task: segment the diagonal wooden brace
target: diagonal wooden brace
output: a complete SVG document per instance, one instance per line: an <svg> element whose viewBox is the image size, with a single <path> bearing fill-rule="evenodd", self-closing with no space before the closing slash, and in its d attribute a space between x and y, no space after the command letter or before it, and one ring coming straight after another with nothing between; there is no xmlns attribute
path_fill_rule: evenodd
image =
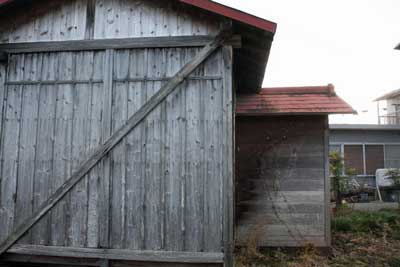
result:
<svg viewBox="0 0 400 267"><path fill-rule="evenodd" d="M99 161L103 158L128 134L153 110L170 94L183 82L185 78L189 75L215 51L223 44L226 39L230 37L230 32L223 31L212 41L205 46L195 57L192 61L188 63L172 78L132 116L128 120L122 127L118 130L102 145L96 150L89 159L85 161L73 175L42 204L34 214L8 236L6 240L0 245L0 256L4 253L13 245L28 231L44 216L95 166Z"/></svg>

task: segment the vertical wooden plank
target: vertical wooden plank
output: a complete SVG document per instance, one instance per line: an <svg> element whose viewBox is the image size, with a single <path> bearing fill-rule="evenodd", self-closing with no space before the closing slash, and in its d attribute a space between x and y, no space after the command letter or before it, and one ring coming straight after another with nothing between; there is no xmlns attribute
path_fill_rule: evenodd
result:
<svg viewBox="0 0 400 267"><path fill-rule="evenodd" d="M161 228L161 193L161 167L160 144L160 121L161 111L160 106L151 112L144 122L146 130L145 157L145 240L145 248L151 250L160 250L162 245ZM154 49L149 50L148 63L148 69L147 71L148 77L153 78L160 77L162 70L162 57L163 49ZM146 81L146 87L147 99L154 95L161 87L161 82L155 81Z"/></svg>
<svg viewBox="0 0 400 267"><path fill-rule="evenodd" d="M88 152L88 140L90 136L90 121L91 93L92 91L91 84L76 84L74 90L73 96L74 110L73 127L72 150L72 172L74 172L81 162L85 159ZM87 176L71 190L71 220L69 232L69 245L79 247L85 246L86 242L87 220L87 201L88 179ZM92 78L94 60L94 56L93 52L77 52L76 70L75 79L86 80Z"/></svg>
<svg viewBox="0 0 400 267"><path fill-rule="evenodd" d="M51 190L51 180L53 176L53 158L54 124L56 105L56 91L52 85L43 85L40 87L39 98L39 106L37 142L35 164L35 173L33 207L35 211L50 196ZM34 244L49 245L50 234L49 232L51 219L49 214L44 217L41 220L32 230L33 236L32 236ZM43 54L43 61L41 75L41 80L55 80L58 69L58 56L54 53Z"/></svg>
<svg viewBox="0 0 400 267"><path fill-rule="evenodd" d="M3 175L3 164L4 146L4 142L3 137L4 131L3 127L5 126L5 121L6 99L6 85L5 87L6 78L7 72L6 74L7 69L6 64L0 63L0 174ZM4 230L0 230L0 242L3 238L5 233L5 228L1 228ZM0 216L4 216L3 208L4 210L4 208L1 202L0 203ZM2 194L2 188L1 183L2 185L2 179L0 179L0 194ZM4 221L0 220L0 226L4 226ZM13 65L9 64L9 68Z"/></svg>
<svg viewBox="0 0 400 267"><path fill-rule="evenodd" d="M87 246L95 248L99 247L99 231L101 222L99 219L99 211L102 207L100 205L100 191L104 176L102 170L102 165L98 164L89 174L88 189L88 209L87 242ZM90 120L90 127L89 150L92 151L101 145L102 131L102 113L104 97L104 85L99 83L92 84ZM99 80L103 79L104 71L104 51L95 52L94 57L94 61L93 80Z"/></svg>
<svg viewBox="0 0 400 267"><path fill-rule="evenodd" d="M326 245L328 248L331 244L331 208L330 202L331 198L330 187L331 186L330 182L329 159L329 117L327 116L325 117L324 130L324 164L325 162L324 169L324 173L325 177L324 182L324 188L325 192L324 193L325 203L324 207L325 215L325 235Z"/></svg>
<svg viewBox="0 0 400 267"><path fill-rule="evenodd" d="M126 182L126 246L127 249L139 250L143 248L144 236L144 222L143 218L144 214L143 206L144 200L144 190L143 186L144 178L142 175L143 164L142 159L145 147L142 144L144 136L143 132L144 128L142 123L129 134L126 139L126 155L127 159L126 166L126 174L128 178ZM132 116L146 101L146 94L143 82L130 82L128 90L128 117ZM147 69L147 50L144 49L140 50L130 50L130 60L129 74L130 78L141 78L145 77Z"/></svg>
<svg viewBox="0 0 400 267"><path fill-rule="evenodd" d="M60 187L65 181L65 179L71 175L72 146L73 118L73 84L64 84L62 85L58 85L57 92L57 98L55 122L53 172L54 174L52 185L53 191ZM70 196L68 195L56 205L52 211L51 216L51 245L58 246L63 246L67 244L68 218L70 211ZM59 54L59 80L72 80L75 72L75 58L73 53L69 52L65 52Z"/></svg>
<svg viewBox="0 0 400 267"><path fill-rule="evenodd" d="M206 142L205 147L205 156L204 171L205 169L204 186L204 250L211 252L220 251L222 244L222 220L223 216L222 211L222 198L221 191L222 185L221 165L224 161L224 157L221 157L221 143L222 139L220 135L222 130L221 128L222 112L222 97L224 90L222 81L218 80L203 81L202 98L205 98L203 103L206 116L205 114L204 134ZM204 75L222 75L222 53L218 52L209 58L205 64Z"/></svg>
<svg viewBox="0 0 400 267"><path fill-rule="evenodd" d="M125 236L125 199L126 173L125 140L124 140L114 148L111 154L112 156L112 212L111 210L112 222L111 248L122 248ZM126 81L122 82L118 82L114 81L112 115L112 126L113 132L122 126L127 120L127 100L128 84ZM114 79L121 79L125 80L128 78L129 70L129 50L115 52L114 59Z"/></svg>
<svg viewBox="0 0 400 267"><path fill-rule="evenodd" d="M109 248L110 232L110 192L112 191L111 182L111 162L110 155L107 155L101 162L103 170L103 178L99 190L100 195L99 204L99 240L101 248ZM102 134L102 143L104 143L111 134L112 126L112 114L111 116L112 108L113 84L113 65L114 50L106 50L104 61L104 72L103 95L103 101Z"/></svg>
<svg viewBox="0 0 400 267"><path fill-rule="evenodd" d="M7 102L3 112L5 112L4 117L5 119L3 127L2 140L2 174L0 193L0 240L4 240L12 230L13 226L15 207L15 196L17 183L18 149L20 130L20 124L22 97L22 86L7 86ZM17 56L11 56L10 60L9 69L8 80L15 80L22 79L23 75L24 56L19 55Z"/></svg>
<svg viewBox="0 0 400 267"><path fill-rule="evenodd" d="M184 233L182 230L183 212L181 206L182 201L181 199L182 193L181 164L183 164L184 156L181 152L182 148L181 142L185 136L181 129L185 122L185 107L184 103L185 89L182 85L166 99L167 128L166 130L167 134L166 143L167 148L164 156L166 160L165 181L165 249L169 251L183 251L184 245L183 239ZM181 66L181 54L184 49L169 49L167 60L167 76L171 76L177 72Z"/></svg>
<svg viewBox="0 0 400 267"><path fill-rule="evenodd" d="M190 251L202 251L203 247L203 195L203 189L202 164L204 148L204 144L202 142L202 121L204 113L201 106L201 82L199 81L191 80L187 82L186 93L186 147L186 161L185 165L186 173L186 199L185 222L185 250ZM190 58L193 58L196 52L194 49L189 49Z"/></svg>
<svg viewBox="0 0 400 267"><path fill-rule="evenodd" d="M224 215L223 232L224 244L225 266L233 266L234 262L233 260L234 240L234 188L233 165L233 146L234 148L233 139L233 119L234 109L232 100L233 98L232 73L232 47L228 46L224 46L222 49L224 71L223 78L224 85L223 90L224 94L222 99L223 115L222 135L223 137L223 159L224 165L222 170L224 182L223 183L223 203Z"/></svg>
<svg viewBox="0 0 400 267"><path fill-rule="evenodd" d="M16 203L16 211L14 224L15 226L19 225L27 218L31 215L32 211L33 188L34 180L35 158L36 140L38 117L39 93L39 87L35 85L25 85L22 91L22 104L19 149L18 180L17 188L18 188ZM38 80L41 66L40 57L36 54L26 54L24 65L25 70L23 80L30 81ZM30 242L30 233L23 240L22 238L21 243Z"/></svg>

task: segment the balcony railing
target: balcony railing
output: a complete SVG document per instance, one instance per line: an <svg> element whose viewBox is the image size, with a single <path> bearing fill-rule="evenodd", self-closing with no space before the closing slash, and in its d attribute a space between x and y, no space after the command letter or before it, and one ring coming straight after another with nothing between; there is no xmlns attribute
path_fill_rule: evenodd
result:
<svg viewBox="0 0 400 267"><path fill-rule="evenodd" d="M386 114L386 115L379 116L379 124L382 125L400 125L400 111L398 111L398 112Z"/></svg>

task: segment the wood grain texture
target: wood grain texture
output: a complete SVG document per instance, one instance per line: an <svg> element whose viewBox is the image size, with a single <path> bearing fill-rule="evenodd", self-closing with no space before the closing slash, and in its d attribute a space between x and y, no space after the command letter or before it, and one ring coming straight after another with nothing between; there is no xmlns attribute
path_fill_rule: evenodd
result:
<svg viewBox="0 0 400 267"><path fill-rule="evenodd" d="M70 83L66 84L58 85L57 89L57 101L55 115L54 151L53 160L53 168L54 178L52 182L52 189L54 190L60 186L65 182L65 178L71 174L72 164L71 160L72 156L73 123L74 111L74 85ZM51 239L50 244L58 246L67 245L68 230L68 219L71 212L70 201L69 195L58 203L51 212ZM70 53L62 53L60 54L58 79L63 80L73 79L75 75L76 58L74 54Z"/></svg>
<svg viewBox="0 0 400 267"><path fill-rule="evenodd" d="M135 247L159 250L166 247L166 199L167 192L165 176L167 163L165 159L167 138L166 134L168 114L162 114L167 108L167 104L163 102L178 85L180 90L189 90L199 97L204 81L190 80L186 83L181 82L203 63L202 70L216 64L216 60L206 61L220 45L225 36L221 35L203 49L186 49L184 60L179 60L179 65L172 68L178 71L171 80L165 83L158 81L148 81L140 85L141 95L144 89L146 98L141 97L135 112L126 122L128 110L132 110L129 99L132 67L136 76L163 77L173 74L167 72L167 64L171 55L168 49L145 49L141 71L133 66L136 62L132 60L140 50L122 51L120 58L110 53L104 62L114 59L114 77L105 75L105 83L112 85L111 95L111 100L100 84L59 84L56 91L51 84L43 84L38 91L39 95L38 147L35 151L36 155L34 190L35 198L34 207L35 211L30 220L25 220L16 233L9 237L7 244L14 243L40 219L33 231L33 243L47 245L51 243L65 244L76 247L86 247L109 246L117 248ZM189 216L177 215L183 221L177 222L182 228L182 234L179 238L187 243L181 249L196 251L204 251L204 229L198 222L204 222L204 192L209 189L204 189L204 145L199 145L198 140L204 133L204 112L221 114L220 121L230 114L219 106L219 110L206 109L206 102L193 99L186 105L185 112L192 108L190 103L199 103L197 108L191 110L192 115L185 114L185 120L178 119L185 123L180 127L181 135L193 141L192 146L202 153L197 155L183 147L180 152L191 156L178 163L180 167L180 179L185 176L185 184L181 186L180 206L177 213L184 211ZM101 52L86 52L68 53L44 53L41 81L56 80L71 75L71 79L87 80L98 79L102 71L110 70L106 63L103 70ZM140 180L128 186L141 185L139 193L135 187L127 187L127 162L132 160L127 157L127 148L132 127L142 124L140 151L135 157L141 167ZM97 168L99 161L111 152L110 172L113 181L108 186L102 185L98 188L96 184L99 180ZM73 175L70 180L59 177L49 179L53 176L68 173L68 170L58 171L55 166L64 166L60 162L56 162L53 155L71 157L65 159ZM136 208L140 211L143 207L142 218L131 219L138 214L127 213L127 202L128 192L140 201ZM71 137L63 136L71 145L60 141L61 130L69 128L69 124L60 125L57 111L63 116L63 107L72 128ZM185 231L188 224L199 225L198 229L193 228L187 233L200 239L196 245L191 245ZM106 219L105 225L110 222L111 232L100 225L102 217ZM115 133L105 142L107 127ZM200 180L186 183L192 174ZM126 234L128 228L134 234L132 241ZM17 65L23 63L24 56L18 55ZM21 96L16 94L16 100L21 108ZM103 139L101 148L94 149L95 144L100 145L99 138ZM90 153L94 153L93 157L81 165ZM208 186L219 186L221 193L223 184L216 183ZM60 188L56 189L56 178L58 183L65 182ZM18 81L24 78L10 77L10 81ZM188 132L189 125L187 116L194 127ZM186 202L193 206L194 211L187 209ZM61 62L68 64L66 69L60 68ZM135 229L128 225L133 221L137 224ZM219 251L220 245L208 244ZM104 118L97 113L104 108ZM43 202L50 192L54 192L47 201ZM49 216L48 212L55 206L56 210ZM197 71L196 76L204 75L204 71ZM97 189L101 192L102 198L98 200ZM190 165L190 174L183 171ZM112 238L112 242L108 243L107 233ZM16 120L16 130L22 125ZM196 189L195 183L200 183L200 190ZM102 194L108 189L110 193L108 196ZM218 164L224 165L222 156ZM59 104L60 99L65 97L64 102ZM193 196L182 193L193 192ZM59 200L65 200L65 204L60 204ZM58 222L59 217L66 223ZM111 107L106 102L112 100ZM66 232L58 232L63 227ZM220 244L221 240L215 240L216 244ZM107 120L114 123L108 126ZM118 150L111 151L116 145ZM117 129L119 125L123 125L122 129ZM14 138L20 134L11 134ZM107 108L111 112L107 116ZM55 143L60 146L56 150ZM100 169L100 173L108 174ZM222 90L217 93L222 96ZM100 123L102 129L100 137ZM194 202L200 200L199 204Z"/></svg>
<svg viewBox="0 0 400 267"><path fill-rule="evenodd" d="M325 153L326 141L325 132L326 124L324 116L287 116L285 117L237 118L237 148L236 152L237 156L236 178L238 191L236 205L237 239L240 244L244 244L250 240L254 241L261 246L274 246L278 245L301 246L309 241L319 247L323 243L327 244L326 217L326 205L327 201L326 184L326 160Z"/></svg>
<svg viewBox="0 0 400 267"><path fill-rule="evenodd" d="M210 17L199 12L193 12L181 5L173 4L167 1L163 2L157 1L146 1L136 0L132 1L122 0L114 1L97 1L96 5L95 28L94 39L113 38L140 37L162 36L197 35L217 34L219 27L219 23L214 19L207 19Z"/></svg>
<svg viewBox="0 0 400 267"><path fill-rule="evenodd" d="M17 187L18 191L16 201L16 208L14 224L17 225L21 224L25 219L29 217L33 210L32 201L34 197L34 176L37 140L38 125L39 93L40 93L37 86L24 86L22 93L22 110L20 126L19 152L18 177ZM43 57L36 55L26 55L24 63L25 65L25 71L23 79L28 80L34 80L41 75L41 66ZM22 242L30 242L30 234Z"/></svg>
<svg viewBox="0 0 400 267"><path fill-rule="evenodd" d="M16 245L10 249L9 253L16 254L44 256L51 256L75 258L94 259L125 260L141 262L166 263L222 263L223 253L190 252L155 251L138 251L115 249L99 249L77 248L52 247L25 245Z"/></svg>
<svg viewBox="0 0 400 267"><path fill-rule="evenodd" d="M224 83L223 88L222 106L223 110L222 130L223 136L222 143L223 159L225 163L222 168L223 186L222 185L223 193L222 197L223 199L223 244L225 256L224 262L226 266L234 266L234 249L235 245L234 240L234 206L235 200L234 195L235 191L234 164L234 130L234 109L233 96L234 92L233 83L233 50L231 46L224 46L222 50L223 68Z"/></svg>
<svg viewBox="0 0 400 267"><path fill-rule="evenodd" d="M0 236L0 240L4 240L6 236L12 231L13 227L15 207L15 199L17 187L17 176L19 151L18 147L20 131L19 123L21 116L22 94L22 86L11 86L6 89L7 100L4 107L2 138L2 176L0 188L1 192L0 203L1 203L0 212L0 229L2 229ZM23 65L23 60L19 61L14 57L11 57L8 65L12 67L12 71L9 71L8 76L13 79L22 79L24 74Z"/></svg>
<svg viewBox="0 0 400 267"><path fill-rule="evenodd" d="M33 42L38 41L49 41L72 40L84 39L85 35L86 13L86 0L76 0L65 2L44 1L38 4L31 5L26 9L21 9L15 14L5 15L0 19L0 42L5 43ZM9 19L11 15L13 19Z"/></svg>

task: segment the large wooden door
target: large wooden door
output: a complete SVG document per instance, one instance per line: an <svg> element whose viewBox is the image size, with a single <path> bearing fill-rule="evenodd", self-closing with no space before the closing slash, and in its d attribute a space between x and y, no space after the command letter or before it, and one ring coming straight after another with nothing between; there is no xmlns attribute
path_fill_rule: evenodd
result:
<svg viewBox="0 0 400 267"><path fill-rule="evenodd" d="M231 66L224 66L222 50L214 54L193 73L134 129L19 242L23 244L76 247L205 252L223 252L224 238L228 239L228 216L226 211L232 203L228 203L224 196L231 193L226 190L232 181L232 88L226 88L230 83L231 75L227 76ZM3 98L4 108L2 118L1 163L0 241L34 212L112 133L116 131L166 83L173 75L194 58L201 48L167 48L163 49L129 49L69 52L10 54Z"/></svg>

